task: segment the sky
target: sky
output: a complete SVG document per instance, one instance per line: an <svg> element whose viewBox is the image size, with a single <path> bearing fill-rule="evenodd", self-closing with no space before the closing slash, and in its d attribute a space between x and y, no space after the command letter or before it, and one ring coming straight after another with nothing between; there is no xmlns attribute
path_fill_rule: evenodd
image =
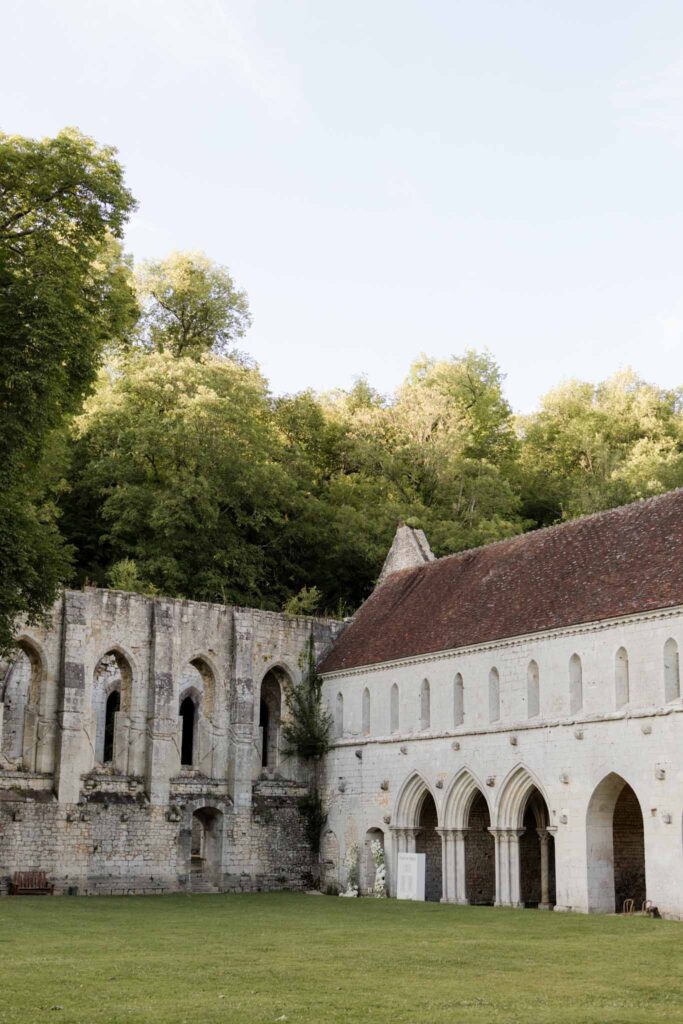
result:
<svg viewBox="0 0 683 1024"><path fill-rule="evenodd" d="M506 375L506 392L516 411L531 411L545 392L565 378L600 380L626 366L662 386L683 385L683 4L677 0L343 0L3 0L0 75L0 131L45 137L70 124L117 149L140 208L129 224L125 245L137 260L197 248L227 267L249 296L254 323L242 346L260 363L275 393L349 386L361 374L383 394L394 391L419 353L445 359L470 347L490 350Z"/></svg>

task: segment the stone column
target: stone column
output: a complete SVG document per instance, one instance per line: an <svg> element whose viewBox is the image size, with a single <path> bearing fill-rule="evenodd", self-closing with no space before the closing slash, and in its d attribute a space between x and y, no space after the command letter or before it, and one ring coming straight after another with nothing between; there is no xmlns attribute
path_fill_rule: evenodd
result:
<svg viewBox="0 0 683 1024"><path fill-rule="evenodd" d="M512 829L507 831L508 836L509 882L510 906L520 908L524 905L521 900L521 888L519 846L519 839L524 833L525 829Z"/></svg>
<svg viewBox="0 0 683 1024"><path fill-rule="evenodd" d="M251 809L254 765L256 755L257 725L254 702L253 636L254 631L253 614L250 610L234 610L234 637L232 670L233 678L230 720L231 728L230 761L229 779L232 797L236 808L246 810Z"/></svg>
<svg viewBox="0 0 683 1024"><path fill-rule="evenodd" d="M78 802L81 786L81 775L85 768L85 739L83 731L83 717L85 712L86 680L85 652L86 646L87 594L78 592L66 591L63 596L63 623L61 667L62 671L62 680L60 702L58 709L59 744L55 775L55 789L59 803L74 804Z"/></svg>
<svg viewBox="0 0 683 1024"><path fill-rule="evenodd" d="M442 896L440 902L445 903L454 902L455 880L455 865L452 830L449 828L437 828L436 830L441 838L442 860Z"/></svg>
<svg viewBox="0 0 683 1024"><path fill-rule="evenodd" d="M405 836L405 853L416 853L416 838L420 828L407 827L402 830Z"/></svg>
<svg viewBox="0 0 683 1024"><path fill-rule="evenodd" d="M509 906L509 879L507 843L505 830L491 827L487 830L494 836L495 868L495 906Z"/></svg>
<svg viewBox="0 0 683 1024"><path fill-rule="evenodd" d="M552 909L549 894L549 844L550 838L546 829L538 829L537 832L539 838L541 861L541 900L538 909L544 910L548 910Z"/></svg>
<svg viewBox="0 0 683 1024"><path fill-rule="evenodd" d="M170 796L170 778L178 762L178 713L176 689L174 685L175 663L174 634L174 605L172 601L157 599L153 603L151 627L152 634L147 728L148 736L146 782L150 803L159 805L168 804Z"/></svg>
<svg viewBox="0 0 683 1024"><path fill-rule="evenodd" d="M469 903L466 884L466 839L469 828L453 829L454 860L455 868L455 887L454 892L455 902L459 904L465 904Z"/></svg>

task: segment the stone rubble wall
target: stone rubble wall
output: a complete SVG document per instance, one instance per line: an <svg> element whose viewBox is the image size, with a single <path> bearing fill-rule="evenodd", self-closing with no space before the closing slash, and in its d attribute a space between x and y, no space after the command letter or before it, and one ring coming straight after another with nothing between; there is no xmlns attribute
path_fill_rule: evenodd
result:
<svg viewBox="0 0 683 1024"><path fill-rule="evenodd" d="M22 759L0 760L0 893L16 870L45 869L60 893L163 892L191 889L190 838L194 811L215 822L209 878L218 889L234 892L310 885L312 863L298 802L308 789L306 768L282 756L277 767L261 772L259 741L259 698L261 682L271 667L292 685L301 679L300 659L312 630L318 656L323 653L341 627L337 622L224 606L92 589L66 592L42 627L23 629L17 640L31 661L33 677L28 681ZM99 717L104 713L101 685L92 686L100 659L113 654L130 675L117 719L114 763L105 767L97 762ZM194 768L180 767L178 702L192 662L203 668L199 710L202 759Z"/></svg>

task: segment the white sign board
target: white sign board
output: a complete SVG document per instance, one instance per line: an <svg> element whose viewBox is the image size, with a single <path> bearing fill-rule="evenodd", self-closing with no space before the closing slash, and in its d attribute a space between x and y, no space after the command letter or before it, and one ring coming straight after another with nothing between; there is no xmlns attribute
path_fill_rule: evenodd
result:
<svg viewBox="0 0 683 1024"><path fill-rule="evenodd" d="M397 899L420 901L425 901L425 867L426 855L421 853L398 853L397 880Z"/></svg>

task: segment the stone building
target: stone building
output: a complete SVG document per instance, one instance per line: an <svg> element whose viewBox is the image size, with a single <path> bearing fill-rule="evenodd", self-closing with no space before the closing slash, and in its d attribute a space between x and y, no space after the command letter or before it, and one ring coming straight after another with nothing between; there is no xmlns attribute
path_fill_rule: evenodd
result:
<svg viewBox="0 0 683 1024"><path fill-rule="evenodd" d="M0 675L0 880L5 887L13 872L33 868L47 870L59 892L161 892L182 889L206 891L293 887L310 884L310 851L298 803L308 788L304 767L285 757L279 736L285 708L284 687L300 680L300 659L312 633L317 652L322 653L341 626L337 623L239 608L90 589L83 592L66 591L44 628L26 630L18 637L19 655Z"/></svg>
<svg viewBox="0 0 683 1024"><path fill-rule="evenodd" d="M427 897L444 901L607 912L650 899L665 916L683 917L683 771L680 754L683 731L679 653L683 632L683 490L661 497L436 560L422 531L400 526L375 590L349 624L107 591L66 592L45 627L23 632L18 657L0 675L0 881L29 866L47 870L60 891L111 892L271 888L309 884L312 864L298 803L309 782L303 766L284 756L280 735L286 687L300 678L300 658L312 631L335 732L321 774L327 819L321 840L320 868L323 887L344 885L350 851L360 847L361 889L372 888L371 841L383 843L393 892L399 851L426 853Z"/></svg>
<svg viewBox="0 0 683 1024"><path fill-rule="evenodd" d="M598 912L622 910L624 899L651 900L665 916L683 918L683 715L679 658L683 629L683 490L436 560L422 535L401 526L377 587L322 662L325 697L335 716L335 742L326 764L327 827L323 839L323 862L329 881L344 880L344 866L351 843L360 845L361 888L371 886L372 870L367 851L373 838L384 843L390 886L394 885L397 852L425 851L427 899Z"/></svg>

